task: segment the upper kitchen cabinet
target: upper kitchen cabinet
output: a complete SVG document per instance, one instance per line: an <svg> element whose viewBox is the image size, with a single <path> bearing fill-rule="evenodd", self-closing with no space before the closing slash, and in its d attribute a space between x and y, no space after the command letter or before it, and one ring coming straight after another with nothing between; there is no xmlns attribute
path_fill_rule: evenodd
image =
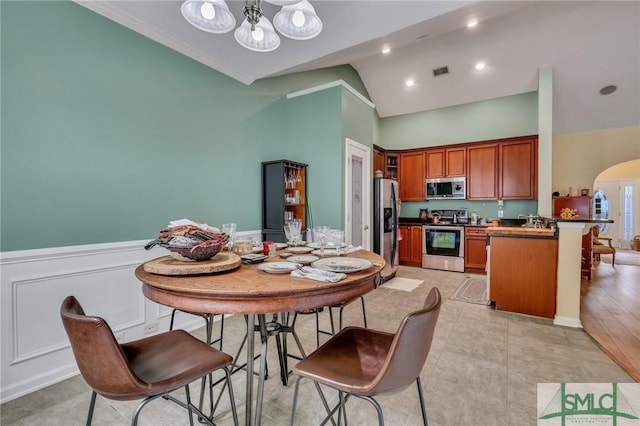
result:
<svg viewBox="0 0 640 426"><path fill-rule="evenodd" d="M386 177L385 159L385 155L383 151L374 147L373 154L373 173L374 177L377 170L382 171L384 177Z"/></svg>
<svg viewBox="0 0 640 426"><path fill-rule="evenodd" d="M425 165L425 158L424 151L411 152L403 153L400 156L398 180L399 180L399 185L400 199L403 201L425 201L425 179L424 175Z"/></svg>
<svg viewBox="0 0 640 426"><path fill-rule="evenodd" d="M425 151L425 157L426 167L425 178L456 177L461 176L465 176L465 156L466 150L463 146L458 148L436 149L429 149Z"/></svg>
<svg viewBox="0 0 640 426"><path fill-rule="evenodd" d="M537 136L527 137L496 141L492 143L474 144L467 147L466 159L467 169L467 199L522 199L537 199Z"/></svg>
<svg viewBox="0 0 640 426"><path fill-rule="evenodd" d="M467 199L494 199L498 198L498 146L495 142L490 144L479 144L467 147L466 157Z"/></svg>
<svg viewBox="0 0 640 426"><path fill-rule="evenodd" d="M514 199L537 199L537 137L531 137L529 138L521 139L511 142L504 142L499 144L499 188L498 197L505 200Z"/></svg>
<svg viewBox="0 0 640 426"><path fill-rule="evenodd" d="M385 153L385 160L386 166L385 177L392 179L398 179L398 171L400 159L400 155L396 153Z"/></svg>

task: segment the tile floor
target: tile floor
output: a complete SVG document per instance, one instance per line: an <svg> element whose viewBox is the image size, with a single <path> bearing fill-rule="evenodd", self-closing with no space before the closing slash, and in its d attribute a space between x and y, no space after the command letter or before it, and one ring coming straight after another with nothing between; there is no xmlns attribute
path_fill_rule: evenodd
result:
<svg viewBox="0 0 640 426"><path fill-rule="evenodd" d="M606 356L582 330L553 326L551 321L495 311L484 306L449 300L451 294L468 274L400 267L398 276L424 280L424 284L409 292L381 287L365 296L369 327L394 332L404 314L419 307L431 286L439 286L443 296L443 303L431 351L421 377L425 392L427 412L430 426L447 425L536 425L536 383L544 382L634 382L631 378ZM31 425L84 425L91 391L79 376L1 405L0 423L4 426ZM271 373L266 383L262 425L288 425L293 392L293 379L286 388L280 382L275 347L270 345L268 356ZM377 398L383 407L386 425L419 425L421 418L415 386L402 392ZM184 410L168 402L154 400L141 413L139 425L175 425L188 424L188 418ZM114 402L98 397L93 425L128 425L136 402ZM302 381L295 424L302 425L318 424L323 415L323 410L311 381ZM354 425L375 425L375 410L366 402L353 398L347 405L349 422ZM225 321L225 350L234 355L244 329L243 318L235 316ZM299 318L297 330L306 350L311 351L315 346L315 322L311 314ZM241 423L244 424L244 372L234 375L233 384ZM215 422L220 425L232 424L227 398L224 394ZM360 324L362 320L358 303L345 308L345 324ZM192 385L192 397L199 394L198 385ZM331 392L327 397L334 402L336 396ZM183 399L184 391L177 391L176 395ZM289 348L294 347L293 340L289 339ZM202 329L195 332L201 337Z"/></svg>

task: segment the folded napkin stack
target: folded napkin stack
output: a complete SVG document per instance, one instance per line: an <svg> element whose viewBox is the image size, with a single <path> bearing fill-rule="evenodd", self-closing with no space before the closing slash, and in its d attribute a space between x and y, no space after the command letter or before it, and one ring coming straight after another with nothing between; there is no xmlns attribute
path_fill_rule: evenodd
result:
<svg viewBox="0 0 640 426"><path fill-rule="evenodd" d="M346 274L327 271L306 266L299 269L294 270L291 272L291 276L310 279L318 281L327 282L337 282L342 279L346 278Z"/></svg>

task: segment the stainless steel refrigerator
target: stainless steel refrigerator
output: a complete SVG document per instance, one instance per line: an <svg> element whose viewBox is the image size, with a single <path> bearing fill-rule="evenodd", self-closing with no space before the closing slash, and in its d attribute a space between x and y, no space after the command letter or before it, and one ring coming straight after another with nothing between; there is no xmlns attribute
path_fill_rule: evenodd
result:
<svg viewBox="0 0 640 426"><path fill-rule="evenodd" d="M374 252L384 257L386 261L386 265L381 273L383 282L394 277L398 268L399 262L398 219L399 210L398 207L398 182L392 179L388 179L377 176L374 179L374 233L373 244Z"/></svg>

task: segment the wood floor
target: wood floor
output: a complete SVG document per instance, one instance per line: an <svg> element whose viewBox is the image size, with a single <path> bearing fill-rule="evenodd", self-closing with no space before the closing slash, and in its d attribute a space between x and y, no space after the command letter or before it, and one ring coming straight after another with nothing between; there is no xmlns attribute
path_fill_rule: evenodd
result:
<svg viewBox="0 0 640 426"><path fill-rule="evenodd" d="M592 272L592 281L583 280L581 284L581 313L580 317L585 331L602 349L606 353L637 382L640 382L640 266L619 264L612 267L610 263L600 262Z"/></svg>

